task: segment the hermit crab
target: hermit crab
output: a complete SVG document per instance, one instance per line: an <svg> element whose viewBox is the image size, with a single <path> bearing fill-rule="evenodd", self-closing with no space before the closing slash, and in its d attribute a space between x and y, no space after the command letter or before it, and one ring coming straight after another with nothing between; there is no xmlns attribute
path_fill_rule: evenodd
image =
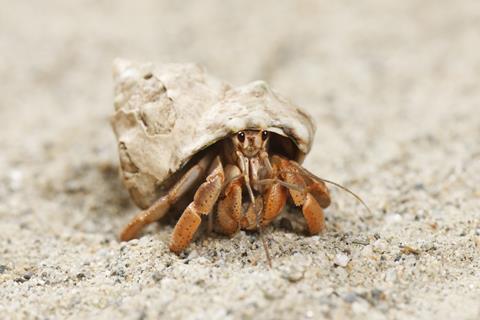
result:
<svg viewBox="0 0 480 320"><path fill-rule="evenodd" d="M301 165L312 144L315 128L312 118L304 111L276 93L262 80L235 88L211 76L196 64L164 64L155 66L150 63L138 63L118 59L114 63L115 95L115 113L111 121L117 138L123 182L135 203L142 209L121 232L120 239L124 241L137 237L145 226L162 218L175 206L180 207L181 214L174 228L169 246L170 250L178 254L188 246L205 216L209 216L216 231L230 236L240 230L260 230L271 223L281 212L289 198L294 205L300 207L310 234L317 234L325 228L323 209L330 205L330 196L324 180L307 171Z"/></svg>

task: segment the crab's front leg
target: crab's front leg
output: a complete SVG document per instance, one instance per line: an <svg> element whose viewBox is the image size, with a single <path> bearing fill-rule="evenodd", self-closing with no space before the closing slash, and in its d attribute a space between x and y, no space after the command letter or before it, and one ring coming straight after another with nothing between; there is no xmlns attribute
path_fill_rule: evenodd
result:
<svg viewBox="0 0 480 320"><path fill-rule="evenodd" d="M225 168L225 174L229 182L225 187L223 198L219 202L217 210L217 215L218 225L221 232L227 235L231 235L240 229L252 230L262 226L266 226L278 216L285 205L287 197L287 189L280 184L274 181L270 183L264 194L256 197L250 204L244 214L242 210L242 184L245 179L241 170L236 166L230 165ZM278 170L271 165L267 154L260 157L265 167L266 167L268 176L275 176ZM251 182L255 185L261 180L255 179ZM257 221L258 218L262 218L259 224ZM260 217L257 216L260 211Z"/></svg>
<svg viewBox="0 0 480 320"><path fill-rule="evenodd" d="M266 226L272 221L280 214L286 203L287 197L287 189L279 183L274 183L266 192L264 197L263 212L262 220L261 225Z"/></svg>
<svg viewBox="0 0 480 320"><path fill-rule="evenodd" d="M228 165L225 169L225 174L227 182L226 186L224 187L223 198L219 201L217 209L217 219L219 231L226 235L231 235L238 231L240 226L239 224L242 217L242 189L243 177L239 168L233 165Z"/></svg>
<svg viewBox="0 0 480 320"><path fill-rule="evenodd" d="M194 196L194 200L187 206L174 228L170 243L170 250L178 254L186 248L191 241L201 222L201 215L208 215L217 201L223 186L224 180L224 171L219 157L217 156L213 162L211 168L210 173L207 177L205 182L198 188Z"/></svg>
<svg viewBox="0 0 480 320"><path fill-rule="evenodd" d="M277 185L272 186L266 194L268 196L264 199L260 194L255 199L255 205L251 202L245 212L243 211L242 198L242 191L243 177L238 167L229 165L225 170L226 177L230 177L230 181L224 188L223 198L219 201L217 211L217 219L219 231L226 235L232 235L240 229L253 230L258 227L257 220L257 211L262 212L262 218L267 218L268 221L273 220L283 207L286 200L286 191L283 187L283 192L279 189Z"/></svg>

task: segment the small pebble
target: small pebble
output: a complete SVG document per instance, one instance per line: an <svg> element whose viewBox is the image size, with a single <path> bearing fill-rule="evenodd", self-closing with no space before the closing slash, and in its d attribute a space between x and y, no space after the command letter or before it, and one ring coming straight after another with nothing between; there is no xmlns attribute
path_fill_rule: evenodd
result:
<svg viewBox="0 0 480 320"><path fill-rule="evenodd" d="M385 252L388 246L388 244L385 240L381 239L377 239L373 244L373 250L376 252L382 253Z"/></svg>
<svg viewBox="0 0 480 320"><path fill-rule="evenodd" d="M21 188L23 180L23 172L19 170L13 170L9 173L10 187L12 190L13 191L17 191Z"/></svg>
<svg viewBox="0 0 480 320"><path fill-rule="evenodd" d="M425 188L424 184L420 183L418 183L414 185L414 189L417 190L421 190L425 189Z"/></svg>
<svg viewBox="0 0 480 320"><path fill-rule="evenodd" d="M33 275L32 273L27 273L25 274L21 277L14 279L15 282L19 283L23 283L31 279Z"/></svg>
<svg viewBox="0 0 480 320"><path fill-rule="evenodd" d="M283 269L281 274L282 278L286 279L291 282L294 283L299 281L303 279L304 277L305 270L299 266L292 266Z"/></svg>
<svg viewBox="0 0 480 320"><path fill-rule="evenodd" d="M480 236L475 236L474 238L474 242L477 247L480 248Z"/></svg>
<svg viewBox="0 0 480 320"><path fill-rule="evenodd" d="M426 252L427 251L432 251L436 250L436 246L432 243L425 243L421 245L421 250Z"/></svg>
<svg viewBox="0 0 480 320"><path fill-rule="evenodd" d="M161 272L157 271L153 273L152 278L155 282L159 282L166 276Z"/></svg>
<svg viewBox="0 0 480 320"><path fill-rule="evenodd" d="M385 299L385 295L383 291L379 289L375 288L371 291L371 298L376 301L383 300Z"/></svg>
<svg viewBox="0 0 480 320"><path fill-rule="evenodd" d="M348 293L343 296L343 300L348 303L352 303L356 301L357 299L358 301L358 295L356 293L352 292Z"/></svg>
<svg viewBox="0 0 480 320"><path fill-rule="evenodd" d="M350 261L350 258L346 255L342 253L340 253L336 255L334 261L334 265L342 267L346 267L347 266L349 261Z"/></svg>
<svg viewBox="0 0 480 320"><path fill-rule="evenodd" d="M352 240L352 243L355 244L362 245L366 246L370 244L369 243L368 239L365 239L360 238Z"/></svg>
<svg viewBox="0 0 480 320"><path fill-rule="evenodd" d="M385 216L385 222L388 224L397 224L401 222L402 220L402 216L400 214L396 213L394 214L389 214Z"/></svg>
<svg viewBox="0 0 480 320"><path fill-rule="evenodd" d="M8 268L4 265L0 265L0 274L4 273L7 269Z"/></svg>
<svg viewBox="0 0 480 320"><path fill-rule="evenodd" d="M394 283L397 279L397 271L393 268L389 269L388 269L385 274L385 281L389 283Z"/></svg>
<svg viewBox="0 0 480 320"><path fill-rule="evenodd" d="M401 248L401 252L404 254L410 254L419 255L420 253L421 252L417 249L409 246L403 246L405 247Z"/></svg>

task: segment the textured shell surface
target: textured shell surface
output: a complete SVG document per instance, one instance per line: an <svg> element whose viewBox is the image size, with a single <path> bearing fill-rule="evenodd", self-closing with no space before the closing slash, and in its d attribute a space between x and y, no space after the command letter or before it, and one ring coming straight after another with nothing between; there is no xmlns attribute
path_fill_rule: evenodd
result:
<svg viewBox="0 0 480 320"><path fill-rule="evenodd" d="M300 151L304 154L309 152L315 131L315 126L310 116L304 111L276 93L263 81L255 81L243 86L235 87L210 75L201 67L193 63L165 64L139 63L117 58L114 62L114 75L115 93L114 102L115 112L111 120L117 140L123 181L134 201L141 209L150 206L158 197L159 188L165 180L178 170L199 151L235 132L246 129L266 129L290 138L294 141Z"/></svg>

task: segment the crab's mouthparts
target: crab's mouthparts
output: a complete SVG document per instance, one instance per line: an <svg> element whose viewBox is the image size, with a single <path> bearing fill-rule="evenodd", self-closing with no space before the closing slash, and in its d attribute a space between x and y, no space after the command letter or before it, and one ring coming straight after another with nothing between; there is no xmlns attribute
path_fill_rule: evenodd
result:
<svg viewBox="0 0 480 320"><path fill-rule="evenodd" d="M244 155L248 157L251 157L256 156L259 152L258 148L252 147L248 147L244 149Z"/></svg>

